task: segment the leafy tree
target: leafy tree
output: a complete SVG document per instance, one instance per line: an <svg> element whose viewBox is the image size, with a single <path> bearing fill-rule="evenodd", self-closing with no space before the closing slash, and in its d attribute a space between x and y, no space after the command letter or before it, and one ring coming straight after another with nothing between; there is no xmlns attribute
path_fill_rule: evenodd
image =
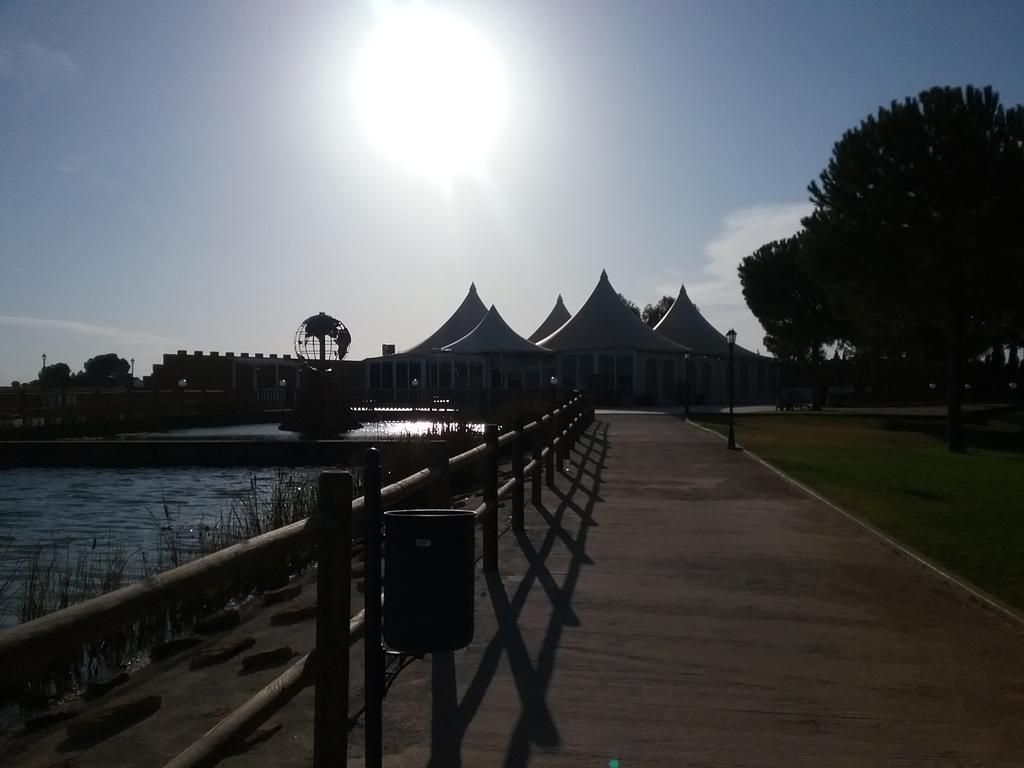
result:
<svg viewBox="0 0 1024 768"><path fill-rule="evenodd" d="M53 388L66 387L72 382L72 376L70 368L66 363L59 362L41 368L39 373L38 382L43 387Z"/></svg>
<svg viewBox="0 0 1024 768"><path fill-rule="evenodd" d="M10 382L10 386L15 389L16 389L20 388L21 384L22 383L18 380L13 380Z"/></svg>
<svg viewBox="0 0 1024 768"><path fill-rule="evenodd" d="M835 324L824 291L816 281L810 278L801 265L800 252L807 245L801 234L787 239L770 242L743 259L738 269L744 297L749 308L767 332L764 342L769 351L782 360L820 362L823 345L836 339Z"/></svg>
<svg viewBox="0 0 1024 768"><path fill-rule="evenodd" d="M961 409L966 362L995 343L1017 312L1024 279L1024 232L1019 225L1019 208L1024 196L1024 109L1004 109L992 88L937 87L878 110L836 142L828 166L808 188L816 210L803 221L811 245L804 253L804 267L824 288L831 303L856 335L923 348L941 338L948 366L947 407L950 451L964 451L965 442Z"/></svg>
<svg viewBox="0 0 1024 768"><path fill-rule="evenodd" d="M637 317L641 317L641 310L639 306L634 302L625 297L623 294L619 293L618 296L626 305Z"/></svg>
<svg viewBox="0 0 1024 768"><path fill-rule="evenodd" d="M655 326L668 311L674 303L674 297L665 295L654 304L647 304L644 308L641 316L645 323L652 328Z"/></svg>
<svg viewBox="0 0 1024 768"><path fill-rule="evenodd" d="M125 385L129 379L130 365L128 361L120 357L115 353L108 353L92 357L84 363L82 371L75 375L74 384L81 386L112 386Z"/></svg>

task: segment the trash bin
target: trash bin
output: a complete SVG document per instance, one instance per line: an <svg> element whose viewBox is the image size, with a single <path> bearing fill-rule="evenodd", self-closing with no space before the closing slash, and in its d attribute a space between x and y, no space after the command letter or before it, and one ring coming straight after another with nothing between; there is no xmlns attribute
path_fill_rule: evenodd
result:
<svg viewBox="0 0 1024 768"><path fill-rule="evenodd" d="M385 551L383 634L385 644L396 650L416 654L453 650L465 647L472 640L474 629L475 522L473 511L455 510L397 510L384 513Z"/></svg>

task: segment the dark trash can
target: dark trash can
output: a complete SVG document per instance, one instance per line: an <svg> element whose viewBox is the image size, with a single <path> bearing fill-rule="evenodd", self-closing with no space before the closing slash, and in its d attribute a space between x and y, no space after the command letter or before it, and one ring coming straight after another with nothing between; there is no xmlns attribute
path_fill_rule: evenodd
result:
<svg viewBox="0 0 1024 768"><path fill-rule="evenodd" d="M457 510L397 510L384 513L385 541L385 557L383 635L385 643L395 650L416 654L460 649L472 642L474 628L475 523L473 511Z"/></svg>

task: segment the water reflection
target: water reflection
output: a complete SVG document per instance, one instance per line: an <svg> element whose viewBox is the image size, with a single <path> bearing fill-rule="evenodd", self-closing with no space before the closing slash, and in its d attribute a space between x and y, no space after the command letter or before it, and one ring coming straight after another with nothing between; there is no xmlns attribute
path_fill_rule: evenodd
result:
<svg viewBox="0 0 1024 768"><path fill-rule="evenodd" d="M127 439L163 440L258 440L291 441L302 439L300 434L279 429L278 423L180 429L157 432L129 433L121 436ZM463 425L457 422L442 422L425 419L412 419L397 421L375 422L339 435L333 439L356 442L370 442L401 439L407 437L420 437L436 434L440 435L460 429ZM464 428L474 432L483 433L483 424L465 424Z"/></svg>

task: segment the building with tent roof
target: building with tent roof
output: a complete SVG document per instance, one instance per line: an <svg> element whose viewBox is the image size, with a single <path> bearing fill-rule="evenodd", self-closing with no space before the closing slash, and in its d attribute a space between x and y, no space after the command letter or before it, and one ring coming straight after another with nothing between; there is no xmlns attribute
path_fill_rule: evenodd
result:
<svg viewBox="0 0 1024 768"><path fill-rule="evenodd" d="M729 343L725 336L708 322L688 296L685 287L681 286L679 294L670 308L654 328L658 333L690 349L686 364L686 374L691 400L694 404L728 402L728 367ZM764 402L774 400L778 385L778 366L774 358L764 357L736 344L734 349L735 383L735 403Z"/></svg>
<svg viewBox="0 0 1024 768"><path fill-rule="evenodd" d="M462 393L459 399L470 400L493 391L548 388L547 383L556 372L556 357L548 350L533 343L511 329L494 306L487 309L479 297L474 283L456 310L440 327L424 340L403 352L366 360L366 385L377 396L396 401L417 402L436 393L448 397Z"/></svg>
<svg viewBox="0 0 1024 768"><path fill-rule="evenodd" d="M560 378L562 386L603 392L610 400L627 401L639 396L648 401L674 402L680 400L681 385L684 380L684 363L688 348L651 329L625 304L610 283L606 272L602 271L598 284L580 310L551 334L537 342L541 346L558 353Z"/></svg>
<svg viewBox="0 0 1024 768"><path fill-rule="evenodd" d="M571 316L559 295L552 310L528 339L511 328L493 305L487 309L472 283L463 301L440 327L419 343L402 352L365 360L365 383L375 399L411 403L434 397L470 401L508 390L542 390L548 388L553 377L560 388L594 391L602 402L641 403L728 403L728 341L700 313L682 288L677 300L653 330L623 302L603 270L599 282L578 312ZM779 375L773 360L736 346L736 402L768 401L774 399Z"/></svg>
<svg viewBox="0 0 1024 768"><path fill-rule="evenodd" d="M550 335L567 322L571 316L564 304L561 294L559 294L553 307L546 318L541 324L528 338L528 340L535 343Z"/></svg>
<svg viewBox="0 0 1024 768"><path fill-rule="evenodd" d="M508 326L493 304L483 319L471 332L462 338L445 346L442 351L458 357L469 357L471 366L482 365L484 388L493 390L520 389L538 390L548 386L547 382L555 375L555 357L552 352L520 336Z"/></svg>

